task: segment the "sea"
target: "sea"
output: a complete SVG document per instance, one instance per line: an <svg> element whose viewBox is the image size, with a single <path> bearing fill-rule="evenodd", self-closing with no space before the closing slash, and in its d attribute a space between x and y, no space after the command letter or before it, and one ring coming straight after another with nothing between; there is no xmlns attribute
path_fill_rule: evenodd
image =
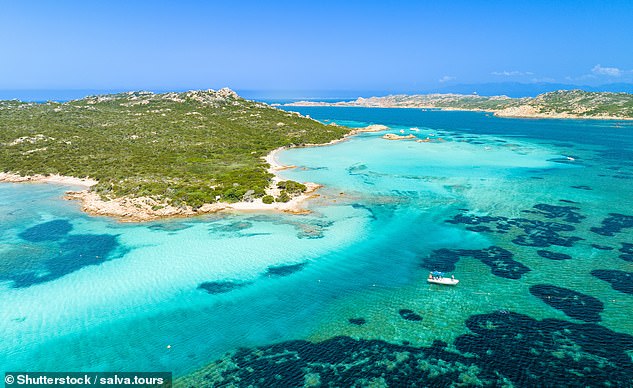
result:
<svg viewBox="0 0 633 388"><path fill-rule="evenodd" d="M358 128L373 124L387 125L386 131L359 134L334 145L286 150L278 154L279 162L297 167L280 172L284 178L324 185L305 205L312 212L300 215L268 212L224 213L143 223L126 223L82 213L77 202L63 200L63 193L76 187L47 184L0 184L0 371L173 371L176 386L433 386L605 386L632 387L633 376L633 122L621 121L496 118L491 113L410 109L335 107L284 107L325 123ZM427 283L429 272L439 271L460 281L455 287ZM415 137L401 140L383 140L385 133Z"/></svg>

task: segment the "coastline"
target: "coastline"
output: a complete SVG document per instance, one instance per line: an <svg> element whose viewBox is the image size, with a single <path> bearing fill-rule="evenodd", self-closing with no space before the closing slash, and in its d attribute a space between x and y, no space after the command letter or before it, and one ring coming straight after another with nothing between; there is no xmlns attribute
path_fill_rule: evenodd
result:
<svg viewBox="0 0 633 388"><path fill-rule="evenodd" d="M45 183L84 187L85 189L77 191L67 191L63 198L67 200L76 200L80 202L81 210L93 216L106 216L115 218L122 222L143 222L169 218L187 217L212 213L223 211L227 212L234 211L243 212L254 211L275 211L296 214L306 214L311 212L302 206L304 201L320 196L314 192L323 186L312 182L303 182L307 189L301 194L293 197L287 202L274 202L270 204L264 204L261 198L256 198L250 202L242 201L233 203L221 202L206 204L197 209L187 206L181 206L177 207L166 204L149 197L123 197L105 200L97 193L90 189L99 182L89 178L81 178L59 175L41 175L21 176L17 174L2 172L0 176L0 182L15 183ZM383 125L371 125L366 127L351 130L341 138L322 144L308 144L290 147L280 147L270 152L263 158L269 165L268 172L274 175L271 184L266 190L266 194L278 196L280 192L276 184L284 179L277 174L280 171L296 167L281 164L277 159L278 153L289 148L317 147L332 145L346 140L350 137L359 133L383 131L389 128Z"/></svg>
<svg viewBox="0 0 633 388"><path fill-rule="evenodd" d="M55 174L46 176L46 175L37 174L30 176L23 176L12 173L0 172L0 182L15 183L47 183L65 185L82 186L89 188L98 183L97 181L89 178L81 178L59 175Z"/></svg>
<svg viewBox="0 0 633 388"><path fill-rule="evenodd" d="M320 102L301 101L285 104L282 106L297 107L332 107L373 108L381 108L385 109L389 108L410 109L428 109L440 111L456 111L492 113L495 117L504 118L552 119L598 120L619 121L633 121L633 117L603 116L583 116L575 114L565 113L542 113L534 111L530 106L525 105L517 107L504 108L499 110L475 108L460 108L416 105L412 106L390 105L386 104L378 105L379 104L364 105L352 102L344 102L330 103Z"/></svg>

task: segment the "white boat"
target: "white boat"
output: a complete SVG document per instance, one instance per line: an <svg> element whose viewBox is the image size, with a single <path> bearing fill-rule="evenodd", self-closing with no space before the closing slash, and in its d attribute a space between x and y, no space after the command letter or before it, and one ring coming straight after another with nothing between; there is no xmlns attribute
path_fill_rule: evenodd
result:
<svg viewBox="0 0 633 388"><path fill-rule="evenodd" d="M444 273L436 271L434 271L429 273L429 277L427 278L427 282L429 283L445 285L455 285L459 283L459 280L455 279L454 276L448 277L444 277Z"/></svg>
<svg viewBox="0 0 633 388"><path fill-rule="evenodd" d="M452 278L445 278L441 277L443 278L428 278L427 281L429 283L445 285L457 285L459 282L459 280Z"/></svg>

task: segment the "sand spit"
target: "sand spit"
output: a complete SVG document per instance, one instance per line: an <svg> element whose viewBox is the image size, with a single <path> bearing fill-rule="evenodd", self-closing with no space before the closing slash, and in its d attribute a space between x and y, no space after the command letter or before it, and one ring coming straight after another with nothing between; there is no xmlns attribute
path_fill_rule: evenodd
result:
<svg viewBox="0 0 633 388"><path fill-rule="evenodd" d="M98 183L97 181L89 178L80 178L58 175L41 175L23 176L11 173L0 173L0 182L25 183L49 183L67 185L81 186L90 187Z"/></svg>

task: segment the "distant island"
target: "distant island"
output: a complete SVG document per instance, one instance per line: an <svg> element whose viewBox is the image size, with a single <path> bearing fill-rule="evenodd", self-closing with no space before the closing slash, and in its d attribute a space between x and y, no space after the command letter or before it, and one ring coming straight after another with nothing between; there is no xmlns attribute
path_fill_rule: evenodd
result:
<svg viewBox="0 0 633 388"><path fill-rule="evenodd" d="M317 186L290 181L283 181L275 176L274 151L280 148L328 143L343 138L351 132L349 128L323 124L293 112L286 112L262 103L243 99L226 87L218 91L192 91L181 93L130 92L118 94L94 96L68 102L27 103L14 100L0 102L0 182L40 181L84 185L90 189L68 193L68 198L81 199L83 209L93 214L112 215L128 220L148 220L167 216L188 215L227 209L266 209L294 210L292 204Z"/></svg>
<svg viewBox="0 0 633 388"><path fill-rule="evenodd" d="M453 94L399 95L392 95L381 97L359 98L353 101L327 102L302 101L286 104L288 106L338 106L361 107L400 108L418 108L452 110L489 111L500 117L549 118L569 118L592 119L627 120L633 119L633 94L623 93L597 92L587 92L579 90L563 90L541 94L535 97L515 98L504 96L488 96Z"/></svg>

